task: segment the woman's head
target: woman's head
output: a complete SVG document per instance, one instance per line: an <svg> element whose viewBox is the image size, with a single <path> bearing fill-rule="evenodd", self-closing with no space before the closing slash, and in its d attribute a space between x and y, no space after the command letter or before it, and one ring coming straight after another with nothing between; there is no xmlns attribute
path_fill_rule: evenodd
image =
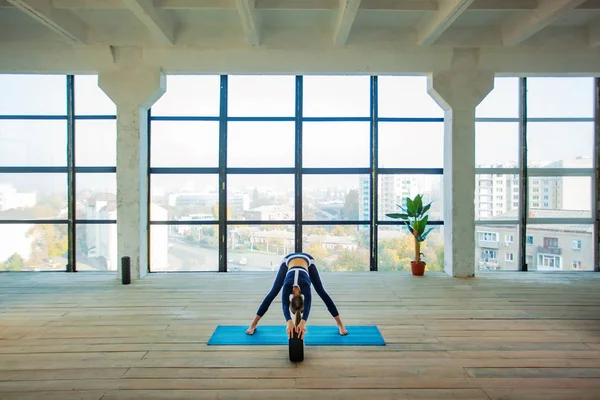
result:
<svg viewBox="0 0 600 400"><path fill-rule="evenodd" d="M299 310L300 312L304 310L304 299L302 295L301 294L297 294L296 296L295 292L291 300L290 307L292 312L295 313Z"/></svg>
<svg viewBox="0 0 600 400"><path fill-rule="evenodd" d="M304 297L302 296L300 288L298 286L294 286L290 302L290 308L291 312L295 314L296 324L300 322L301 317L301 313L304 309Z"/></svg>

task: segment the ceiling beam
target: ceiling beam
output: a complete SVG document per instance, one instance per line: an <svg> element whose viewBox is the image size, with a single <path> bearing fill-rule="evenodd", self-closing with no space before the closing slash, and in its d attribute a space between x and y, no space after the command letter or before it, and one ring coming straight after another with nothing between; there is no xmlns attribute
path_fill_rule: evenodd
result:
<svg viewBox="0 0 600 400"><path fill-rule="evenodd" d="M474 0L442 0L439 5L439 9L420 26L418 30L418 46L424 46L431 45L437 41L444 32L470 7Z"/></svg>
<svg viewBox="0 0 600 400"><path fill-rule="evenodd" d="M236 0L236 6L239 14L246 39L251 45L256 46L260 45L260 24L255 6L255 0Z"/></svg>
<svg viewBox="0 0 600 400"><path fill-rule="evenodd" d="M502 27L503 44L506 46L515 46L528 39L555 21L566 13L582 5L587 0L548 0L539 3L538 8L523 15L520 15L507 21Z"/></svg>
<svg viewBox="0 0 600 400"><path fill-rule="evenodd" d="M600 47L600 18L597 18L589 25L588 30L588 38L589 46L592 47Z"/></svg>
<svg viewBox="0 0 600 400"><path fill-rule="evenodd" d="M340 0L338 14L334 29L333 41L336 46L344 46L346 43L359 8L361 0Z"/></svg>
<svg viewBox="0 0 600 400"><path fill-rule="evenodd" d="M41 23L58 34L69 43L74 44L86 44L87 29L84 23L74 14L70 11L53 9L51 0L36 1L28 0L7 0L10 4Z"/></svg>
<svg viewBox="0 0 600 400"><path fill-rule="evenodd" d="M256 0L255 8L273 10L334 10L339 8L339 2L335 0ZM438 11L438 0L362 0L360 9L373 10L416 11ZM235 0L154 0L155 7L159 9L181 10L202 9L236 9ZM492 11L501 10L507 11L532 10L537 8L538 0L475 0L468 10ZM120 0L54 0L54 7L61 9L121 9L125 7ZM600 0L590 0L578 8L595 9L600 9ZM1 7L6 0L0 0Z"/></svg>
<svg viewBox="0 0 600 400"><path fill-rule="evenodd" d="M173 46L175 38L175 25L173 19L163 11L155 9L152 0L122 0L123 4L134 14L160 43Z"/></svg>

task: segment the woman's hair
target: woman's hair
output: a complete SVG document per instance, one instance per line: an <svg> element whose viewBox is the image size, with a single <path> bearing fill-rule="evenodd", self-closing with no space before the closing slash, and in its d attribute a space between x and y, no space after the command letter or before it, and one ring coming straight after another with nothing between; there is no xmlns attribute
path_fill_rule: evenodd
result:
<svg viewBox="0 0 600 400"><path fill-rule="evenodd" d="M297 325L300 323L301 319L301 313L304 309L304 300L301 294L300 295L294 296L292 298L290 307L292 312L294 312L295 316L295 324Z"/></svg>

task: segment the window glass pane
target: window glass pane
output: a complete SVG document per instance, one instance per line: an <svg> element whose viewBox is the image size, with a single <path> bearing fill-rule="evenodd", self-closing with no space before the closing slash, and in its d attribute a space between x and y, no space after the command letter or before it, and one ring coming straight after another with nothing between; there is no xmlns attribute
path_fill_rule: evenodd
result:
<svg viewBox="0 0 600 400"><path fill-rule="evenodd" d="M519 270L519 252L518 225L475 225L475 261L476 271L480 272L495 271L515 271Z"/></svg>
<svg viewBox="0 0 600 400"><path fill-rule="evenodd" d="M151 128L151 167L217 167L219 152L219 123L211 121L152 121Z"/></svg>
<svg viewBox="0 0 600 400"><path fill-rule="evenodd" d="M0 271L32 271L65 270L68 256L67 224L0 224L0 236L2 240L2 246L0 246Z"/></svg>
<svg viewBox="0 0 600 400"><path fill-rule="evenodd" d="M150 270L154 272L175 271L218 271L219 260L218 253L218 225L150 225Z"/></svg>
<svg viewBox="0 0 600 400"><path fill-rule="evenodd" d="M592 192L592 181L591 177L547 177L529 177L529 218L591 218Z"/></svg>
<svg viewBox="0 0 600 400"><path fill-rule="evenodd" d="M305 225L303 228L303 252L309 253L314 257L317 268L321 271L367 271L370 269L369 252L369 235L370 229L368 225Z"/></svg>
<svg viewBox="0 0 600 400"><path fill-rule="evenodd" d="M527 235L533 236L533 244L526 248L527 255L530 261L528 264L528 270L553 271L594 271L593 256L594 247L595 243L593 239L593 225L577 225L571 224L561 225L531 224L527 224ZM572 243L574 240L581 241L581 249L573 249Z"/></svg>
<svg viewBox="0 0 600 400"><path fill-rule="evenodd" d="M370 76L304 76L303 81L303 117L368 117L370 113Z"/></svg>
<svg viewBox="0 0 600 400"><path fill-rule="evenodd" d="M381 122L379 125L378 137L379 147L379 166L383 168L443 168L444 135L444 128L443 123L434 123L430 122L416 123ZM417 149L422 147L426 142L426 151L415 151L411 149Z"/></svg>
<svg viewBox="0 0 600 400"><path fill-rule="evenodd" d="M0 219L6 220L11 219L67 219L67 173L37 174L18 174L0 174Z"/></svg>
<svg viewBox="0 0 600 400"><path fill-rule="evenodd" d="M378 271L411 271L411 261L415 259L415 253L414 238L405 226L400 225L396 226L378 226ZM421 243L422 261L426 261L426 271L443 271L444 261L444 251L443 226L428 226L433 229L427 237L426 241Z"/></svg>
<svg viewBox="0 0 600 400"><path fill-rule="evenodd" d="M476 122L475 159L475 163L476 167L501 168L518 168L519 149L518 145L519 135L519 127L518 123L506 122L495 123L481 122Z"/></svg>
<svg viewBox="0 0 600 400"><path fill-rule="evenodd" d="M116 142L117 138L116 127L116 121L112 120L79 120L75 122L75 134L76 166L116 166Z"/></svg>
<svg viewBox="0 0 600 400"><path fill-rule="evenodd" d="M423 76L380 76L378 79L378 109L379 117L395 118L404 117L443 118L445 114L443 110L428 93L427 85L427 77Z"/></svg>
<svg viewBox="0 0 600 400"><path fill-rule="evenodd" d="M67 111L66 94L66 75L9 75L0 74L0 106L0 115L66 115Z"/></svg>
<svg viewBox="0 0 600 400"><path fill-rule="evenodd" d="M303 167L368 167L370 163L369 145L370 135L370 126L368 122L308 122L303 124Z"/></svg>
<svg viewBox="0 0 600 400"><path fill-rule="evenodd" d="M151 202L150 217L152 221L177 220L218 220L218 175L214 174L201 175L185 174L151 174Z"/></svg>
<svg viewBox="0 0 600 400"><path fill-rule="evenodd" d="M116 106L98 85L98 79L97 75L79 75L74 77L75 105L75 115L116 115Z"/></svg>
<svg viewBox="0 0 600 400"><path fill-rule="evenodd" d="M228 220L291 220L295 219L294 192L294 175L236 175L228 174L227 192Z"/></svg>
<svg viewBox="0 0 600 400"><path fill-rule="evenodd" d="M0 120L0 165L5 166L67 166L66 144L67 140L67 128L66 121L5 120Z"/></svg>
<svg viewBox="0 0 600 400"><path fill-rule="evenodd" d="M291 122L228 122L228 151L227 162L229 167L293 167L295 163L295 124Z"/></svg>
<svg viewBox="0 0 600 400"><path fill-rule="evenodd" d="M387 213L396 213L401 212L397 204L406 205L406 197L414 198L418 194L422 194L424 203L432 203L429 213L429 221L443 220L443 208L442 175L386 175L379 175L378 194L379 208L378 212L379 220L395 220L386 216Z"/></svg>
<svg viewBox="0 0 600 400"><path fill-rule="evenodd" d="M527 142L528 140L528 167L569 168L591 168L593 164L592 160L593 152L593 141L594 129L593 122L575 122L565 123L551 122L549 123L528 123Z"/></svg>
<svg viewBox="0 0 600 400"><path fill-rule="evenodd" d="M253 117L257 116L266 117L294 117L295 113L295 76L228 76L228 116L233 117Z"/></svg>
<svg viewBox="0 0 600 400"><path fill-rule="evenodd" d="M108 224L77 224L76 229L76 263L78 271L117 271L118 267L117 246L117 226L115 222Z"/></svg>
<svg viewBox="0 0 600 400"><path fill-rule="evenodd" d="M475 184L475 220L486 220L490 219L499 220L518 220L519 216L518 212L519 206L519 176L510 174L477 174Z"/></svg>
<svg viewBox="0 0 600 400"><path fill-rule="evenodd" d="M508 78L495 78L493 89L480 104L476 107L476 117L481 118L519 118L519 78L513 77Z"/></svg>
<svg viewBox="0 0 600 400"><path fill-rule="evenodd" d="M544 117L548 118L557 117L582 117L593 118L594 96L594 78L590 77L537 77L533 78L527 78L527 107L528 117Z"/></svg>
<svg viewBox="0 0 600 400"><path fill-rule="evenodd" d="M76 173L76 196L77 204L76 211L78 219L98 220L113 220L117 219L116 189L116 173Z"/></svg>
<svg viewBox="0 0 600 400"><path fill-rule="evenodd" d="M186 75L181 76L177 75L167 75L167 88L166 92L152 107L151 115L156 116L218 116L220 107L220 76Z"/></svg>
<svg viewBox="0 0 600 400"><path fill-rule="evenodd" d="M369 175L303 175L303 220L369 220Z"/></svg>
<svg viewBox="0 0 600 400"><path fill-rule="evenodd" d="M228 271L236 272L239 271L278 271L280 265L284 256L294 251L294 239L295 231L293 225L236 225L227 227L227 255L228 259L227 266Z"/></svg>

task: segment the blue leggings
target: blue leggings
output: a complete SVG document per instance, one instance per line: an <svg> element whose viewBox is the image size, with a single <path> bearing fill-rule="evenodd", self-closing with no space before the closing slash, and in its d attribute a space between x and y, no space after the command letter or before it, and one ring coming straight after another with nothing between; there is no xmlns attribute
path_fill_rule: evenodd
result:
<svg viewBox="0 0 600 400"><path fill-rule="evenodd" d="M272 302L282 289L285 277L289 269L284 261L280 266L279 270L272 287L270 291L266 296L258 309L257 314L261 317L266 313L269 307ZM333 318L337 317L339 313L333 301L324 288L319 276L316 266L311 264L308 269L310 279L315 290L324 302Z"/></svg>

